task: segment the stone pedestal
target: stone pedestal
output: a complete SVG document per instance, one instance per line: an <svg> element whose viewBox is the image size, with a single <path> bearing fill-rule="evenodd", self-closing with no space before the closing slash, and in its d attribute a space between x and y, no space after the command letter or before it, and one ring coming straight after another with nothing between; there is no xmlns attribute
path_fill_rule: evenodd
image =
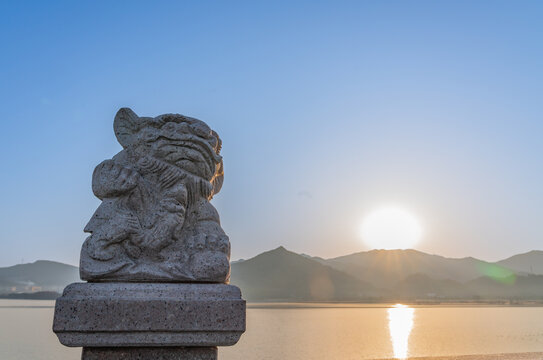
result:
<svg viewBox="0 0 543 360"><path fill-rule="evenodd" d="M82 360L217 360L217 347L181 347L155 348L149 347L147 348L83 348Z"/></svg>
<svg viewBox="0 0 543 360"><path fill-rule="evenodd" d="M245 303L238 288L230 285L222 284L144 283L75 283L68 286L56 303L53 329L62 344L71 347L84 347L83 356L84 360L99 359L179 359L204 360L217 358L216 346L227 346L236 344L245 329Z"/></svg>

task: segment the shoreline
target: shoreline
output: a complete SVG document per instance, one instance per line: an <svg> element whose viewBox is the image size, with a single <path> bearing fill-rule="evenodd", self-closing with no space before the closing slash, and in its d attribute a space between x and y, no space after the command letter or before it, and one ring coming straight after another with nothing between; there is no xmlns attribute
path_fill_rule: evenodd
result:
<svg viewBox="0 0 543 360"><path fill-rule="evenodd" d="M429 357L409 357L403 360L543 360L543 352L532 352L530 353L521 353L499 354L492 354L470 355L447 356ZM376 360L399 360L396 358L388 358L386 359L373 359Z"/></svg>
<svg viewBox="0 0 543 360"><path fill-rule="evenodd" d="M343 308L392 308L401 303L392 302L372 303L334 302L251 302L247 301L247 309L302 309L306 308L310 309ZM509 303L483 302L451 302L429 303L403 302L400 304L413 308L441 308L453 307L457 308L490 307L519 307L523 308L530 307L543 307L543 302Z"/></svg>
<svg viewBox="0 0 543 360"><path fill-rule="evenodd" d="M479 308L516 307L520 308L543 307L543 302L516 302L512 303L498 302L438 302L434 303L426 302L404 302L400 303L392 302L375 303L371 302L310 302L274 301L258 302L247 301L246 305L248 309L339 309L343 308L347 309L366 308L393 308L398 304L412 308ZM0 297L0 301L55 301L55 298L10 297ZM539 360L543 360L542 356Z"/></svg>

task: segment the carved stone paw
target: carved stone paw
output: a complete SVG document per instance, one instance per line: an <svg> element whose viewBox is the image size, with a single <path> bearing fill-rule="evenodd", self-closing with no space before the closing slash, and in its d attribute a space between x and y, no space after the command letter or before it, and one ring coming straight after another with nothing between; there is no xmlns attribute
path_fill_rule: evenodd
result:
<svg viewBox="0 0 543 360"><path fill-rule="evenodd" d="M117 245L128 239L134 240L141 231L141 227L136 216L129 214L124 214L116 211L113 217L104 222L99 227L91 226L94 224L87 225L86 230L93 234L87 238L88 245L87 248L91 258L104 261L112 259L117 251ZM109 209L105 207L98 209L107 212Z"/></svg>
<svg viewBox="0 0 543 360"><path fill-rule="evenodd" d="M190 261L190 268L191 272L195 278L200 281L224 281L228 280L230 267L229 258L225 253L214 251L206 251L198 252L192 255Z"/></svg>
<svg viewBox="0 0 543 360"><path fill-rule="evenodd" d="M99 238L96 236L92 235L87 238L86 243L86 248L89 256L96 260L104 261L111 260L115 255L116 251L115 247L108 243L107 239Z"/></svg>
<svg viewBox="0 0 543 360"><path fill-rule="evenodd" d="M190 238L188 241L188 245L189 251L194 252L200 252L204 250L221 252L229 256L230 252L230 244L228 236L224 234L216 233L207 234L203 233L198 233Z"/></svg>
<svg viewBox="0 0 543 360"><path fill-rule="evenodd" d="M105 160L96 167L93 174L92 187L94 194L101 199L108 197L118 196L132 190L137 184L139 176L138 172L132 169L119 165L113 160Z"/></svg>
<svg viewBox="0 0 543 360"><path fill-rule="evenodd" d="M203 281L227 281L229 274L229 262L230 244L227 236L222 233L213 233L209 234L199 233L189 239L188 249L192 254L189 261L190 271L196 279Z"/></svg>

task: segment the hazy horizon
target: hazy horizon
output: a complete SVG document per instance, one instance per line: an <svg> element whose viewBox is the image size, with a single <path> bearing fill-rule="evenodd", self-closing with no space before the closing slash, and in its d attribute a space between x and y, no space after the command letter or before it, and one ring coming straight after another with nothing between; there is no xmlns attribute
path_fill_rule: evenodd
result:
<svg viewBox="0 0 543 360"><path fill-rule="evenodd" d="M0 267L44 259L76 264L85 235L82 230L99 203L90 190L93 167L121 150L112 131L113 116L120 107L127 106L143 117L175 112L199 118L216 130L223 140L225 184L213 201L232 243L232 259L248 258L281 245L293 251L328 258L371 249L360 237L360 225L377 209L388 204L405 210L419 221L423 234L414 249L457 259L468 256L494 261L540 248L542 238L543 184L541 107L543 44L543 2L385 2L209 3L163 2L159 4L63 1L52 4L32 1L3 3L0 8L2 46L0 94L3 100L0 151L4 169L0 182L0 241Z"/></svg>
<svg viewBox="0 0 543 360"><path fill-rule="evenodd" d="M322 257L305 252L297 252L282 245L277 246L279 247L263 250L263 251L245 258L231 258L231 262L243 261L248 260L267 252L271 252L279 248L283 248L291 252L312 257L319 257L325 259L333 259L339 257L356 254L357 253L373 251L396 251L415 250L430 255L435 255L450 259L476 258L476 259L492 263L501 261L517 255L522 255L536 251L543 252L543 250L538 249L534 249L521 253L515 253L502 258L491 260L483 258L478 258L469 255L462 257L448 257L438 253L426 252L420 250L414 249L375 249L363 250L350 253L341 254L337 256L327 257ZM21 259L22 261L16 263L5 265L1 265L0 268L23 264L33 263L37 261L52 261L62 263L79 267L79 258L74 262L64 262L53 259L37 258L38 259L31 260Z"/></svg>

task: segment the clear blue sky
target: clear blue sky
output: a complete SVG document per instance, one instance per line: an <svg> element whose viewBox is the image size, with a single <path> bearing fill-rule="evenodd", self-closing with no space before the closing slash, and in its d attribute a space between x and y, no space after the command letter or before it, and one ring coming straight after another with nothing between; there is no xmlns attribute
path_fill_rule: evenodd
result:
<svg viewBox="0 0 543 360"><path fill-rule="evenodd" d="M469 255L491 260L543 247L543 3L539 1L488 1L268 1L143 2L129 1L13 1L0 4L0 120L0 158L2 162L0 220L0 267L43 258L77 264L85 224L100 202L92 195L90 184L93 167L120 150L111 128L116 109L127 105L143 117L175 112L200 118L217 130L223 139L226 177L222 192L213 200L232 243L233 259L246 258L281 244L294 251L329 257L367 249L358 236L359 224L367 213L382 204L395 203L418 215L426 231L418 250L458 257Z"/></svg>

